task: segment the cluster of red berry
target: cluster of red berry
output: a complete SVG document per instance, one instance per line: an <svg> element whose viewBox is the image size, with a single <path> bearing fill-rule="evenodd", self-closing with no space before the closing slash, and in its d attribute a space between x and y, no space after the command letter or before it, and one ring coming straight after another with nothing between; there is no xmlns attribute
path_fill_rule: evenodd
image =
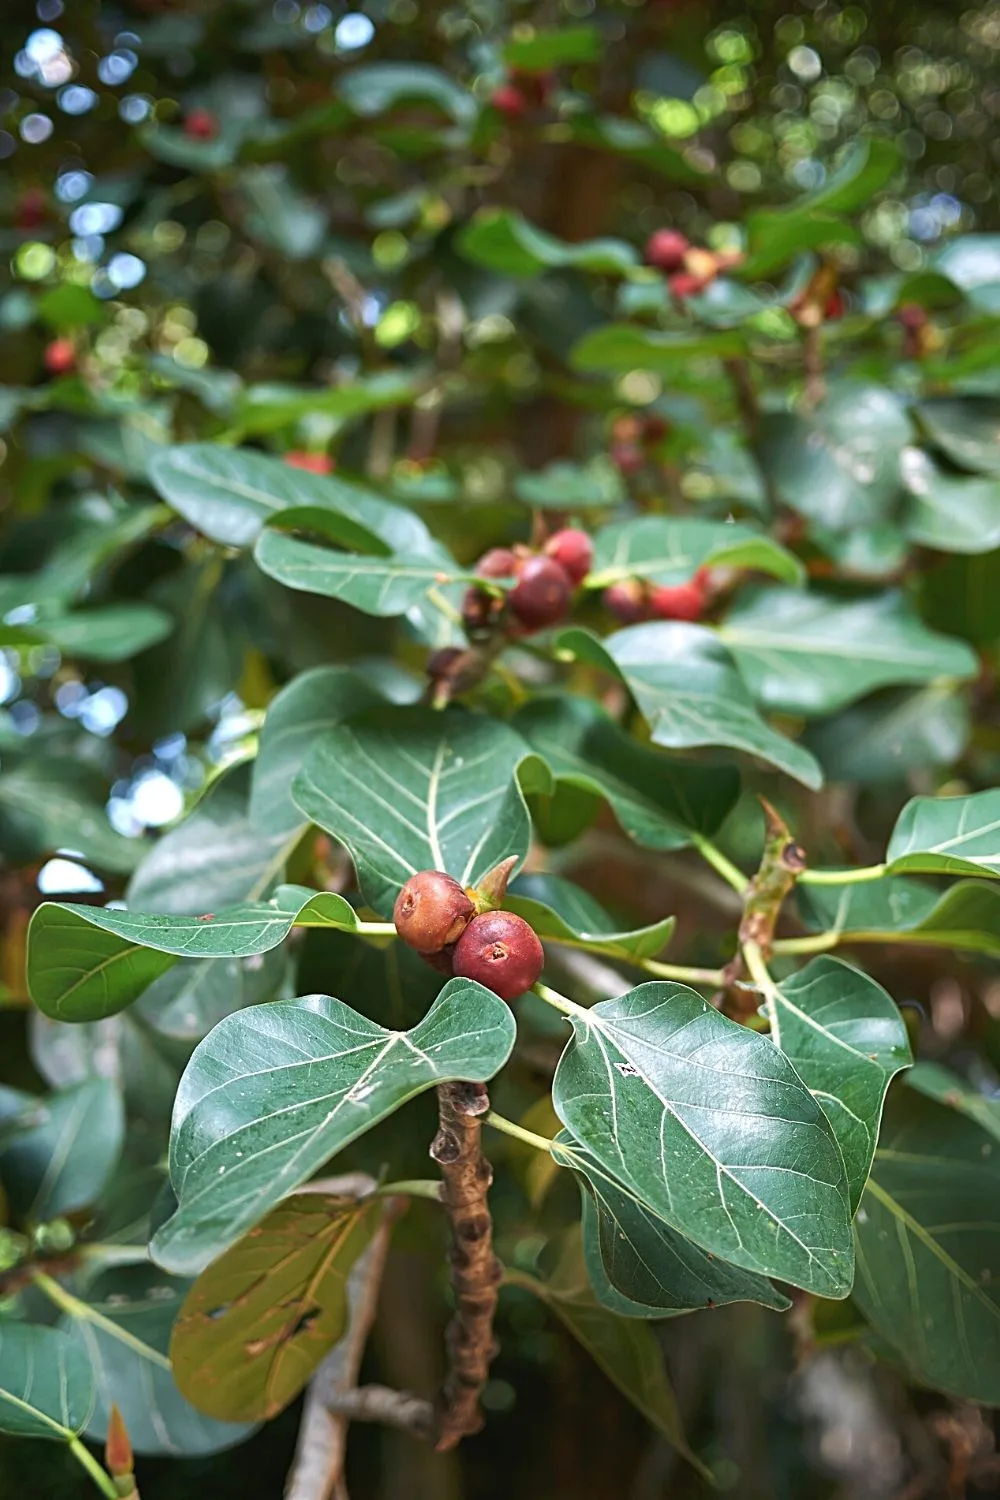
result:
<svg viewBox="0 0 1000 1500"><path fill-rule="evenodd" d="M610 586L603 595L605 605L622 623L629 624L656 619L695 622L703 616L709 597L710 574L707 568L700 568L688 581L677 585L654 585L635 578L627 579Z"/></svg>
<svg viewBox="0 0 1000 1500"><path fill-rule="evenodd" d="M510 72L506 81L493 92L490 101L494 109L511 121L523 119L530 112L543 108L548 101L555 84L555 77L549 72L529 72L515 69Z"/></svg>
<svg viewBox="0 0 1000 1500"><path fill-rule="evenodd" d="M501 910L479 910L476 891L467 891L455 878L436 870L424 870L411 877L401 889L394 906L393 918L398 936L442 973L477 981L508 1002L527 991L537 981L544 962L544 950L532 927L517 914Z"/></svg>
<svg viewBox="0 0 1000 1500"><path fill-rule="evenodd" d="M739 263L742 255L737 251L714 252L704 247L694 246L680 231L664 228L654 232L647 241L644 252L645 263L663 272L672 295L680 301L705 290L720 273Z"/></svg>
<svg viewBox="0 0 1000 1500"><path fill-rule="evenodd" d="M593 559L593 547L590 537L580 529L566 528L551 535L540 554L524 546L491 549L481 557L474 568L478 576L490 579L516 579L514 586L503 598L475 586L466 591L462 609L463 622L471 640L485 639L502 625L508 635L514 636L537 630L556 623L566 615L574 589L580 585L589 572Z"/></svg>

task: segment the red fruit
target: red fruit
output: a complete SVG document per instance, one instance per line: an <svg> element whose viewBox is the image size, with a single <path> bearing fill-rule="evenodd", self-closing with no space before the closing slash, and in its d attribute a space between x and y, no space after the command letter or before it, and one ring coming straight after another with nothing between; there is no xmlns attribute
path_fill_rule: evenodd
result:
<svg viewBox="0 0 1000 1500"><path fill-rule="evenodd" d="M703 588L693 579L681 585L652 587L649 597L650 610L654 618L694 622L700 619L704 610L705 600Z"/></svg>
<svg viewBox="0 0 1000 1500"><path fill-rule="evenodd" d="M335 462L329 455L321 453L302 450L291 450L284 455L284 462L289 466L319 475L327 475L334 471Z"/></svg>
<svg viewBox="0 0 1000 1500"><path fill-rule="evenodd" d="M707 278L684 271L673 274L668 277L668 285L671 293L677 300L683 300L704 290L710 283L711 278Z"/></svg>
<svg viewBox="0 0 1000 1500"><path fill-rule="evenodd" d="M29 230L39 227L47 218L48 199L44 190L38 187L29 187L24 190L17 201L14 217L15 226L22 230Z"/></svg>
<svg viewBox="0 0 1000 1500"><path fill-rule="evenodd" d="M475 565L474 570L478 576L491 579L513 577L517 575L520 570L521 563L515 552L507 548L493 548L484 553Z"/></svg>
<svg viewBox="0 0 1000 1500"><path fill-rule="evenodd" d="M452 877L437 870L426 870L413 875L401 889L394 905L393 918L399 938L424 955L437 953L456 941L474 914L474 904L461 885Z"/></svg>
<svg viewBox="0 0 1000 1500"><path fill-rule="evenodd" d="M825 321L832 321L842 318L846 309L846 302L843 295L839 290L834 290L827 298L823 309Z"/></svg>
<svg viewBox="0 0 1000 1500"><path fill-rule="evenodd" d="M528 102L521 89L511 83L506 83L498 87L493 93L490 101L494 109L510 120L519 120L527 112Z"/></svg>
<svg viewBox="0 0 1000 1500"><path fill-rule="evenodd" d="M49 343L44 350L43 359L46 370L52 375L61 375L69 373L76 367L76 351L73 342L68 338L57 338Z"/></svg>
<svg viewBox="0 0 1000 1500"><path fill-rule="evenodd" d="M577 528L567 528L554 533L545 546L545 554L556 561L565 571L574 585L580 585L589 572L593 561L593 544L588 534Z"/></svg>
<svg viewBox="0 0 1000 1500"><path fill-rule="evenodd" d="M528 990L537 980L544 964L544 950L532 927L518 915L504 911L493 911L474 917L458 940L453 953L453 971L455 975L477 981L506 1001L510 1001Z"/></svg>
<svg viewBox="0 0 1000 1500"><path fill-rule="evenodd" d="M679 271L683 265L685 255L690 247L686 236L675 230L666 228L655 231L647 240L644 250L644 259L647 264L667 273Z"/></svg>
<svg viewBox="0 0 1000 1500"><path fill-rule="evenodd" d="M645 459L641 450L635 443L614 441L610 447L610 456L613 462L622 474L629 475L637 473L644 467Z"/></svg>
<svg viewBox="0 0 1000 1500"><path fill-rule="evenodd" d="M538 629L554 623L565 615L572 591L571 579L561 565L549 557L537 556L528 559L521 568L518 581L508 596L508 604L511 611L520 622L532 629Z"/></svg>
<svg viewBox="0 0 1000 1500"><path fill-rule="evenodd" d="M490 634L503 608L503 599L490 594L486 590L471 587L466 592L463 598L461 610L463 625L470 638L474 640Z"/></svg>
<svg viewBox="0 0 1000 1500"><path fill-rule="evenodd" d="M633 624L648 618L649 614L645 587L638 579L628 579L612 585L604 592L603 601L608 610L625 624Z"/></svg>
<svg viewBox="0 0 1000 1500"><path fill-rule="evenodd" d="M184 132L188 137L198 140L212 140L218 135L218 123L213 113L205 108L199 108L191 111L184 117Z"/></svg>
<svg viewBox="0 0 1000 1500"><path fill-rule="evenodd" d="M907 303L900 306L896 313L897 319L905 330L915 332L922 330L927 324L929 320L927 311L917 303Z"/></svg>

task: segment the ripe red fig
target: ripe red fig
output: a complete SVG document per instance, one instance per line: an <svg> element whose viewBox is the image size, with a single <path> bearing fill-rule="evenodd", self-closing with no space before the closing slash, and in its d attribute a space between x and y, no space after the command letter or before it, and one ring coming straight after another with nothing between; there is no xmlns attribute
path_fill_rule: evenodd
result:
<svg viewBox="0 0 1000 1500"><path fill-rule="evenodd" d="M604 593L603 599L606 606L623 624L633 624L648 618L649 614L646 589L638 579L628 579L611 585Z"/></svg>
<svg viewBox="0 0 1000 1500"><path fill-rule="evenodd" d="M284 460L287 465L309 472L320 475L327 475L334 471L335 461L327 454L302 450L291 450L284 455Z"/></svg>
<svg viewBox="0 0 1000 1500"><path fill-rule="evenodd" d="M517 120L523 117L528 107L528 102L521 89L511 83L502 84L493 92L490 102L495 109L509 120Z"/></svg>
<svg viewBox="0 0 1000 1500"><path fill-rule="evenodd" d="M453 957L454 975L477 981L506 1001L510 1001L530 988L537 980L544 963L544 950L532 927L518 915L504 911L493 911L474 917L455 946Z"/></svg>
<svg viewBox="0 0 1000 1500"><path fill-rule="evenodd" d="M896 313L896 318L903 328L909 331L918 331L924 328L929 320L927 311L919 304L910 302L900 305Z"/></svg>
<svg viewBox="0 0 1000 1500"><path fill-rule="evenodd" d="M520 569L520 560L512 549L499 547L488 550L483 554L475 565L474 571L479 576L487 578L504 578L516 576Z"/></svg>
<svg viewBox="0 0 1000 1500"><path fill-rule="evenodd" d="M218 135L218 123L214 114L206 108L198 108L192 110L185 116L183 128L185 133L189 138L199 140L212 140Z"/></svg>
<svg viewBox="0 0 1000 1500"><path fill-rule="evenodd" d="M674 586L660 586L652 588L649 595L649 608L655 618L693 622L701 619L705 606L705 596L703 588L694 578L685 583Z"/></svg>
<svg viewBox="0 0 1000 1500"><path fill-rule="evenodd" d="M655 231L649 238L644 248L644 259L646 264L668 273L679 271L682 267L685 255L690 247L686 236L676 230L666 228Z"/></svg>
<svg viewBox="0 0 1000 1500"><path fill-rule="evenodd" d="M49 343L44 350L43 359L46 370L53 375L61 375L69 373L76 367L76 351L72 340L68 338L57 338Z"/></svg>
<svg viewBox="0 0 1000 1500"><path fill-rule="evenodd" d="M574 585L580 585L589 572L593 561L593 545L591 539L584 531L574 528L567 528L554 533L545 546L545 554L556 561L565 571Z"/></svg>
<svg viewBox="0 0 1000 1500"><path fill-rule="evenodd" d="M436 870L426 870L413 875L401 889L394 905L393 918L399 937L417 951L425 955L437 953L456 941L475 912L474 904L461 885L453 877Z"/></svg>
<svg viewBox="0 0 1000 1500"><path fill-rule="evenodd" d="M637 473L644 467L645 461L644 455L638 445L630 442L613 441L610 448L610 456L614 464L622 474L629 475Z"/></svg>
<svg viewBox="0 0 1000 1500"><path fill-rule="evenodd" d="M556 622L565 615L572 591L572 584L564 568L550 557L539 556L530 558L521 568L517 584L508 596L508 604L511 611L520 622L531 629L538 629Z"/></svg>
<svg viewBox="0 0 1000 1500"><path fill-rule="evenodd" d="M684 300L703 291L710 282L711 278L705 278L686 271L682 271L670 275L667 280L671 294L678 300Z"/></svg>

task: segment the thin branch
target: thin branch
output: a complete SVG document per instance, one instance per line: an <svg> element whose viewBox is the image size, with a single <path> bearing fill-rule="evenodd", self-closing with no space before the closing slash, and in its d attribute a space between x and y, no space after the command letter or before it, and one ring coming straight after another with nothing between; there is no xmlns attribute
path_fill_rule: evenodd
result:
<svg viewBox="0 0 1000 1500"><path fill-rule="evenodd" d="M479 1401L496 1350L493 1323L502 1269L492 1250L492 1223L487 1197L493 1170L481 1150L482 1117L489 1111L489 1098L484 1084L473 1082L459 1082L438 1086L439 1128L429 1153L442 1172L442 1200L451 1223L452 1243L449 1257L456 1308L446 1332L447 1372L436 1402L436 1449L444 1452L456 1446L464 1436L478 1432L483 1424Z"/></svg>
<svg viewBox="0 0 1000 1500"><path fill-rule="evenodd" d="M429 1437L433 1428L434 1412L431 1403L410 1393L398 1391L377 1383L339 1392L331 1393L326 1404L328 1413L349 1421L363 1421L376 1422L395 1427L421 1438Z"/></svg>

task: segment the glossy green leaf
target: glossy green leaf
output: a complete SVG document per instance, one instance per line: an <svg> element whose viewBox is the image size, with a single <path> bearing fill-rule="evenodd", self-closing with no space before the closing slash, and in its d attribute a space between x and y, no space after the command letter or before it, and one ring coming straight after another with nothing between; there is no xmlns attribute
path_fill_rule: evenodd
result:
<svg viewBox="0 0 1000 1500"><path fill-rule="evenodd" d="M900 689L883 691L811 727L805 737L809 749L818 757L828 781L878 784L903 781L910 774L952 764L961 757L972 731L966 694L947 683L936 683L920 690Z"/></svg>
<svg viewBox="0 0 1000 1500"><path fill-rule="evenodd" d="M471 583L475 573L459 566L443 547L437 546L420 553L400 552L385 556L340 551L295 537L276 526L267 526L254 547L255 560L263 572L288 588L339 600L370 615L392 618L419 607L430 608L432 595L448 587Z"/></svg>
<svg viewBox="0 0 1000 1500"><path fill-rule="evenodd" d="M1000 1229L995 1218L1000 1188L1000 1143L965 1115L906 1088L892 1099L871 1174L856 1221L857 1275L854 1297L867 1321L898 1354L915 1380L963 1399L992 1405L1000 1403L1000 1286L995 1270L1000 1258Z"/></svg>
<svg viewBox="0 0 1000 1500"><path fill-rule="evenodd" d="M903 473L907 491L914 498L907 522L907 532L912 541L940 551L972 554L988 552L1000 546L1000 473L991 478L958 478L945 472L922 449L906 449L903 458Z"/></svg>
<svg viewBox="0 0 1000 1500"><path fill-rule="evenodd" d="M567 879L549 874L521 875L511 887L503 904L529 921L539 937L556 939L577 947L599 946L611 956L624 961L652 957L661 952L671 938L676 919L669 917L641 928L625 931L617 930L613 921L594 898Z"/></svg>
<svg viewBox="0 0 1000 1500"><path fill-rule="evenodd" d="M421 389L413 377L398 371L387 370L356 378L341 386L309 388L272 382L253 384L244 389L234 411L234 421L242 436L273 432L319 414L325 414L343 423L371 412L411 404Z"/></svg>
<svg viewBox="0 0 1000 1500"><path fill-rule="evenodd" d="M575 369L586 372L627 373L638 369L668 375L684 368L690 361L709 358L722 359L738 358L745 353L745 335L739 330L700 332L663 332L647 330L636 324L606 324L585 335L572 349L571 364Z"/></svg>
<svg viewBox="0 0 1000 1500"><path fill-rule="evenodd" d="M60 1090L94 1079L105 1080L121 1092L127 1118L151 1123L160 1135L168 1128L174 1097L184 1062L181 1048L172 1047L170 1039L154 1030L139 1015L129 1014L92 1023L72 1024L52 1021L36 1009L29 1016L29 1043L33 1064L49 1085ZM117 1172L108 1182L113 1189ZM107 1188L101 1196L102 1206L107 1197Z"/></svg>
<svg viewBox="0 0 1000 1500"><path fill-rule="evenodd" d="M359 116L370 117L415 100L435 105L458 124L469 124L476 114L475 100L469 91L459 85L441 69L421 63L402 61L391 61L366 64L350 70L339 77L337 88L340 96Z"/></svg>
<svg viewBox="0 0 1000 1500"><path fill-rule="evenodd" d="M586 581L587 588L603 588L615 582L637 576L659 584L676 584L688 580L698 568L713 564L768 573L788 583L800 582L805 574L800 561L764 533L744 524L709 521L696 518L645 516L604 526L596 535L593 567Z"/></svg>
<svg viewBox="0 0 1000 1500"><path fill-rule="evenodd" d="M320 995L259 1006L224 1019L195 1050L178 1090L171 1134L169 1174L180 1206L154 1237L152 1250L157 1262L178 1273L198 1272L347 1144L420 1092L452 1079L487 1080L503 1066L514 1044L515 1025L509 1006L477 984L457 978L447 983L423 1020L409 1032L387 1031L333 998Z"/></svg>
<svg viewBox="0 0 1000 1500"><path fill-rule="evenodd" d="M92 661L115 662L129 659L165 638L173 629L173 619L167 612L150 605L135 603L110 605L53 616L43 615L24 628L29 639L51 643L64 655Z"/></svg>
<svg viewBox="0 0 1000 1500"><path fill-rule="evenodd" d="M426 868L446 871L467 886L509 855L524 856L530 837L529 818L515 773L529 751L519 735L499 721L457 710L443 713L414 707L392 707L369 712L321 737L293 784L293 800L305 816L346 845L354 859L364 897L375 910L388 915L400 888L411 875Z"/></svg>
<svg viewBox="0 0 1000 1500"><path fill-rule="evenodd" d="M3 1319L0 1323L0 1431L17 1437L46 1439L67 1442L76 1437L86 1428L96 1400L88 1360L60 1330Z"/></svg>
<svg viewBox="0 0 1000 1500"><path fill-rule="evenodd" d="M457 248L465 258L490 270L518 277L533 276L548 268L574 267L589 272L621 275L640 263L637 251L628 242L612 239L599 239L575 243L564 242L531 224L519 212L501 208L487 208L479 211L460 232L457 238Z"/></svg>
<svg viewBox="0 0 1000 1500"><path fill-rule="evenodd" d="M747 1300L781 1311L792 1305L767 1279L723 1262L677 1233L625 1190L603 1169L598 1161L566 1132L561 1132L553 1146L554 1159L577 1174L583 1202L583 1250L589 1273L596 1257L606 1280L620 1301L611 1309L624 1312L628 1302L643 1310L640 1316L660 1316ZM599 1301L603 1287L590 1275Z"/></svg>
<svg viewBox="0 0 1000 1500"><path fill-rule="evenodd" d="M367 490L333 476L321 476L291 467L279 459L250 450L234 449L210 442L169 447L156 456L149 468L151 481L164 500L191 524L215 542L234 547L250 546L269 517L286 510L308 507L335 512L363 526L394 548L418 548L428 542L427 529L415 514L386 501Z"/></svg>
<svg viewBox="0 0 1000 1500"><path fill-rule="evenodd" d="M914 797L902 810L893 831L887 853L889 873L920 873L1000 877L1000 789L992 789L965 796L943 797Z"/></svg>
<svg viewBox="0 0 1000 1500"><path fill-rule="evenodd" d="M921 425L934 445L960 467L979 473L1000 475L1000 398L994 395L970 394L933 397L918 403L915 409Z"/></svg>
<svg viewBox="0 0 1000 1500"><path fill-rule="evenodd" d="M97 1399L85 1431L96 1443L105 1441L111 1405L116 1404L123 1417L133 1449L140 1455L190 1457L218 1452L246 1439L252 1427L213 1420L185 1399L175 1382L167 1352L171 1330L187 1286L150 1267L135 1267L104 1275L75 1309L64 1316L60 1328L90 1362Z"/></svg>
<svg viewBox="0 0 1000 1500"><path fill-rule="evenodd" d="M557 645L565 653L614 673L627 685L649 725L653 742L671 749L685 749L709 745L725 746L764 759L814 789L822 782L821 770L810 753L771 728L758 712L732 657L713 630L683 623L657 623L629 627L601 641L581 629L562 631Z"/></svg>
<svg viewBox="0 0 1000 1500"><path fill-rule="evenodd" d="M857 1208L874 1155L886 1092L895 1074L913 1063L905 1023L889 994L869 976L838 959L822 955L782 982L768 1010L772 1039L792 1062L798 1075L816 1097L832 1125L846 1165L852 1213Z"/></svg>
<svg viewBox="0 0 1000 1500"><path fill-rule="evenodd" d="M1000 1140L1000 1102L993 1091L989 1097L974 1089L963 1079L946 1067L930 1061L919 1061L907 1076L908 1087L939 1103L957 1111L971 1119L989 1134Z"/></svg>
<svg viewBox="0 0 1000 1500"><path fill-rule="evenodd" d="M64 848L76 850L96 868L124 874L136 867L149 845L143 840L127 838L113 829L105 812L106 784L99 771L71 756L39 755L12 767L6 765L0 780L0 842L11 857L20 862Z"/></svg>
<svg viewBox="0 0 1000 1500"><path fill-rule="evenodd" d="M138 1023L156 1035L190 1044L199 1041L224 1017L246 1006L273 999L286 969L286 955L281 948L245 959L192 960L181 959L145 989L137 1001L136 1014Z"/></svg>
<svg viewBox="0 0 1000 1500"><path fill-rule="evenodd" d="M253 769L249 809L250 821L267 834L287 836L304 822L291 797L291 784L317 737L350 717L383 701L381 692L357 671L344 667L316 667L295 677L269 704Z"/></svg>
<svg viewBox="0 0 1000 1500"><path fill-rule="evenodd" d="M601 34L596 26L562 24L558 28L528 31L510 36L503 45L503 58L509 68L531 71L542 71L565 65L598 61L602 48Z"/></svg>
<svg viewBox="0 0 1000 1500"><path fill-rule="evenodd" d="M559 461L542 469L518 474L514 481L514 490L519 499L535 508L548 508L572 512L593 508L612 508L624 502L625 491L620 474L608 460L597 459L586 466Z"/></svg>
<svg viewBox="0 0 1000 1500"><path fill-rule="evenodd" d="M507 1272L507 1281L530 1291L537 1295L595 1361L606 1376L643 1416L707 1478L708 1471L687 1446L677 1402L666 1372L661 1347L655 1335L645 1322L612 1312L598 1303L588 1281L579 1239L574 1235L565 1246L554 1275L546 1281L522 1272Z"/></svg>
<svg viewBox="0 0 1000 1500"><path fill-rule="evenodd" d="M357 1200L316 1193L293 1194L201 1274L187 1295L172 1332L170 1354L178 1387L200 1410L224 1421L267 1420L278 1414L298 1395L323 1357L343 1336L348 1322L347 1278L358 1256L363 1253L382 1217L383 1205L378 1199L360 1205Z"/></svg>
<svg viewBox="0 0 1000 1500"><path fill-rule="evenodd" d="M836 1138L822 1109L773 1042L724 1017L686 986L654 981L571 1017L573 1036L560 1060L553 1086L553 1103L563 1123L604 1169L676 1231L730 1263L837 1299L849 1294L853 1272L847 1180Z"/></svg>
<svg viewBox="0 0 1000 1500"><path fill-rule="evenodd" d="M962 290L973 306L980 306L989 311L996 311L995 288L1000 279L1000 235L985 233L970 233L947 239L932 259L933 268Z"/></svg>
<svg viewBox="0 0 1000 1500"><path fill-rule="evenodd" d="M815 211L805 214L792 215L783 210L761 210L747 217L748 249L745 259L733 272L743 280L756 280L771 276L804 252L843 245L856 246L863 244L863 238L859 230L847 221L832 214Z"/></svg>
<svg viewBox="0 0 1000 1500"><path fill-rule="evenodd" d="M105 1078L93 1078L58 1092L30 1098L19 1110L5 1119L0 1147L0 1179L14 1212L24 1221L40 1222L95 1204L117 1165L124 1139L125 1123L121 1096L116 1086Z"/></svg>
<svg viewBox="0 0 1000 1500"><path fill-rule="evenodd" d="M878 881L840 885L800 885L796 893L801 917L810 928L850 934L863 934L866 941L876 941L881 934L886 942L946 947L1000 956L1000 888L980 881L960 881L943 891L918 881L899 876L890 876Z"/></svg>
<svg viewBox="0 0 1000 1500"><path fill-rule="evenodd" d="M193 916L167 915L62 903L43 903L32 916L28 944L28 983L31 997L44 1013L56 1020L89 1021L112 1015L128 1006L178 958L244 958L276 947L296 925L355 929L358 921L349 903L339 895L282 885L269 902L251 903Z"/></svg>
<svg viewBox="0 0 1000 1500"><path fill-rule="evenodd" d="M573 140L596 150L604 150L661 175L671 182L696 186L705 182L710 171L696 153L680 149L661 134L632 117L609 115L592 116L581 112L570 116L566 122Z"/></svg>
<svg viewBox="0 0 1000 1500"><path fill-rule="evenodd" d="M754 697L771 710L818 715L833 712L867 693L883 686L976 676L978 665L975 655L965 643L928 630L902 595L888 592L846 601L823 593L771 587L743 593L720 628L720 636L732 652Z"/></svg>
<svg viewBox="0 0 1000 1500"><path fill-rule="evenodd" d="M833 530L846 531L886 519L899 500L901 488L901 454L913 435L902 400L887 388L845 380L832 386L823 402L809 414L777 412L764 415L761 422L760 461L779 499L806 519Z"/></svg>

